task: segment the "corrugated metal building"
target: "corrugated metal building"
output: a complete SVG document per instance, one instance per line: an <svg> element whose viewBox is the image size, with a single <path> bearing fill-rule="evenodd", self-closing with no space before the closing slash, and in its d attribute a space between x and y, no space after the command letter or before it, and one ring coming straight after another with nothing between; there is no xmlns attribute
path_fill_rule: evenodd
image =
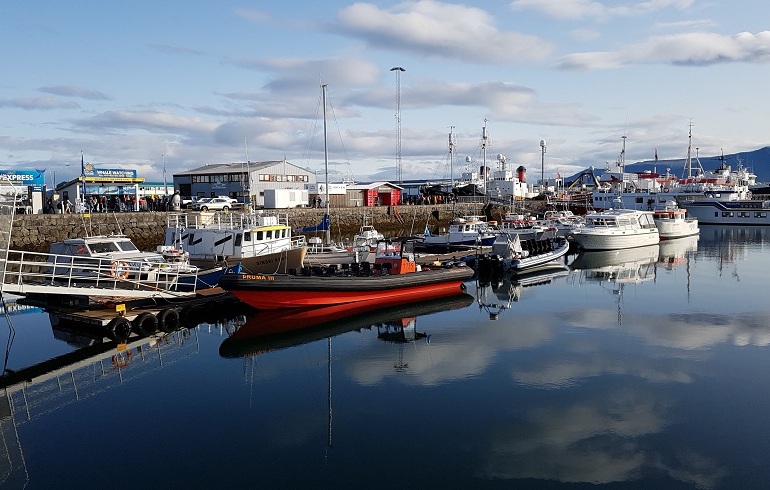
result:
<svg viewBox="0 0 770 490"><path fill-rule="evenodd" d="M250 196L249 202L255 206L264 206L264 190L269 189L306 189L309 184L316 184L316 177L313 172L285 161L278 161L218 164L207 165L173 175L174 189L178 190L183 197L204 197L225 196L237 199L240 202L246 202L247 192Z"/></svg>
<svg viewBox="0 0 770 490"><path fill-rule="evenodd" d="M347 186L347 200L349 206L362 206L367 207L379 205L397 205L401 203L401 197L403 188L395 184L388 182L381 181L367 184L356 184Z"/></svg>

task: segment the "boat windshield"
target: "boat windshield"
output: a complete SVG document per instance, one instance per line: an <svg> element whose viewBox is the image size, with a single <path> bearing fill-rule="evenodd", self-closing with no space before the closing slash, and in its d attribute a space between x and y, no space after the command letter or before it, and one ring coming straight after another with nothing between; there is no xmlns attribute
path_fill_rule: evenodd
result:
<svg viewBox="0 0 770 490"><path fill-rule="evenodd" d="M118 242L118 247L123 251L129 252L128 251L134 252L132 251L138 251L138 248L129 240L125 240Z"/></svg>
<svg viewBox="0 0 770 490"><path fill-rule="evenodd" d="M94 242L87 244L92 252L93 253L101 253L120 252L121 250L118 246L116 242L110 241L105 241L103 242Z"/></svg>

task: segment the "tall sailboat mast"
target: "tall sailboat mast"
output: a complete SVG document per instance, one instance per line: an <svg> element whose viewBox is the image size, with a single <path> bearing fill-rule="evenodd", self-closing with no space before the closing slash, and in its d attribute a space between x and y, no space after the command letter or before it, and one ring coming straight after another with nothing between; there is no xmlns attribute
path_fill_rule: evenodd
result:
<svg viewBox="0 0 770 490"><path fill-rule="evenodd" d="M482 129L482 162L483 184L483 191L485 199L487 194L487 179L488 181L487 171L486 154L488 138L487 131L487 120L485 117L484 121L484 125Z"/></svg>
<svg viewBox="0 0 770 490"><path fill-rule="evenodd" d="M686 175L682 178L692 178L692 162L691 158L692 140L692 122L690 125L688 136L688 144L685 165L685 169Z"/></svg>
<svg viewBox="0 0 770 490"><path fill-rule="evenodd" d="M323 83L322 88L323 114L324 151L325 181L325 191L326 213L325 220L330 220L329 187L328 168L328 154L327 131L326 102L326 95L327 85ZM330 234L330 223L326 226L325 235L325 243L327 244L331 243Z"/></svg>
<svg viewBox="0 0 770 490"><path fill-rule="evenodd" d="M453 174L453 159L455 143L454 136L453 132L454 126L450 126L449 141L449 149L450 167L450 171L451 189L454 189L455 184Z"/></svg>

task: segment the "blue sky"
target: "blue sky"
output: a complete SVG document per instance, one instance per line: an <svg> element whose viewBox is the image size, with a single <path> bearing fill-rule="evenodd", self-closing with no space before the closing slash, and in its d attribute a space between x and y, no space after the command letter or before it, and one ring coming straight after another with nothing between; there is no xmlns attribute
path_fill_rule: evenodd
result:
<svg viewBox="0 0 770 490"><path fill-rule="evenodd" d="M617 159L626 135L626 162L651 159L656 149L661 159L685 157L689 125L700 156L747 151L770 145L767 96L770 54L770 6L761 0L651 0L645 1L519 0L454 3L434 1L391 2L305 1L59 1L32 0L0 4L0 58L4 74L0 86L0 169L45 169L60 182L80 173L80 157L102 168L133 168L149 180L162 180L164 161L167 175L205 164L280 159L323 173L324 163L320 84L326 84L330 180L398 180L397 98L400 93L401 137L401 170L404 179L448 178L482 162L481 130L485 120L488 128L487 165L495 167L498 154L505 155L509 167L526 166L531 177L541 172L540 139L546 140L545 175L566 174ZM456 152L450 167L447 139L451 126L456 136ZM403 67L398 91L395 66Z"/></svg>

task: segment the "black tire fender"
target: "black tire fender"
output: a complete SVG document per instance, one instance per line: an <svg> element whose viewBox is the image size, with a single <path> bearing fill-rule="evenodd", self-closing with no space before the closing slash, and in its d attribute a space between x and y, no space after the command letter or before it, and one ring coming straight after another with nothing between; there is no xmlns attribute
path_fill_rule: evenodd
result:
<svg viewBox="0 0 770 490"><path fill-rule="evenodd" d="M157 318L160 328L164 332L169 333L174 331L178 329L181 325L181 321L180 314L178 310L174 308L169 308L159 312Z"/></svg>
<svg viewBox="0 0 770 490"><path fill-rule="evenodd" d="M132 322L132 330L137 334L141 336L147 336L155 333L158 329L158 318L154 314L147 312L138 315Z"/></svg>
<svg viewBox="0 0 770 490"><path fill-rule="evenodd" d="M117 342L125 342L129 338L131 331L131 322L124 317L114 317L109 323L107 327L109 336L111 339Z"/></svg>

